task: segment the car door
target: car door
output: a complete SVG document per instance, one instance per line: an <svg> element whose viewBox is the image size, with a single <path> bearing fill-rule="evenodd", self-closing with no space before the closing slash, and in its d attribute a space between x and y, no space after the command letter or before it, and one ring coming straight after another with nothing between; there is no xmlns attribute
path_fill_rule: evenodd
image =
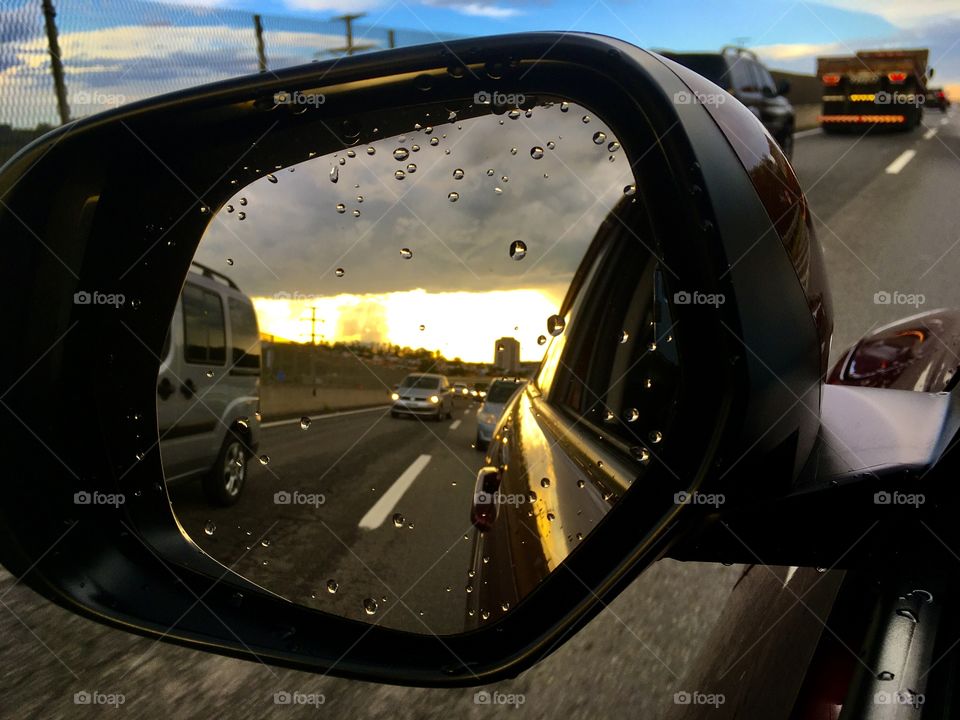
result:
<svg viewBox="0 0 960 720"><path fill-rule="evenodd" d="M168 480L203 471L210 467L215 459L224 431L221 420L229 389L219 384L226 370L226 327L223 302L219 293L188 281L184 287L171 327L170 351L161 365L157 388L158 420L161 439L161 452L165 473Z"/></svg>

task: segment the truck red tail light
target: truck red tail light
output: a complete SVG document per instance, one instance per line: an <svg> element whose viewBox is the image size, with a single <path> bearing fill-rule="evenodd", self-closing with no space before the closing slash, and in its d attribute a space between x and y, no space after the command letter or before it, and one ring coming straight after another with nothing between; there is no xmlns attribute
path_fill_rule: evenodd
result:
<svg viewBox="0 0 960 720"><path fill-rule="evenodd" d="M822 77L822 81L824 85L829 86L834 86L839 85L841 77L839 74L824 74Z"/></svg>
<svg viewBox="0 0 960 720"><path fill-rule="evenodd" d="M907 72L898 71L888 72L887 76L890 82L896 84L901 84L906 80L907 76Z"/></svg>

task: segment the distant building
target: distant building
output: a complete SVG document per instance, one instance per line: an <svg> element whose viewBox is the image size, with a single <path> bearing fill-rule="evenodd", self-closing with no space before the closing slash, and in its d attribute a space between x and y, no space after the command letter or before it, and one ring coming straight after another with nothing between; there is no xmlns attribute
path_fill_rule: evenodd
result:
<svg viewBox="0 0 960 720"><path fill-rule="evenodd" d="M517 374L520 367L520 343L515 339L511 337L499 338L495 343L494 366L509 374Z"/></svg>

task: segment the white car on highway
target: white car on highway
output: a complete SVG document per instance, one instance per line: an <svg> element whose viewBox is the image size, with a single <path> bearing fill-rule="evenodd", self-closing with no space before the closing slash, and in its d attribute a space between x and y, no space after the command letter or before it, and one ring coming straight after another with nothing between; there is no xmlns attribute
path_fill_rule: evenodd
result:
<svg viewBox="0 0 960 720"><path fill-rule="evenodd" d="M477 427L475 447L479 450L485 450L491 441L494 430L507 404L516 392L525 385L525 380L501 378L494 381L490 384L483 402L477 412Z"/></svg>
<svg viewBox="0 0 960 720"><path fill-rule="evenodd" d="M439 374L417 373L406 376L391 396L393 403L390 416L397 417L404 415L427 416L436 421L452 416L454 392L447 377Z"/></svg>

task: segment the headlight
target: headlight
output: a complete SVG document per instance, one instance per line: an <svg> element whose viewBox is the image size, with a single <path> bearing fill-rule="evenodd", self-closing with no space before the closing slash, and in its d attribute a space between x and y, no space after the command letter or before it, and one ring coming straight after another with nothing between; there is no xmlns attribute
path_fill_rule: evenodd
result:
<svg viewBox="0 0 960 720"><path fill-rule="evenodd" d="M482 397L486 397L487 394L486 391L481 390L480 392L479 390L479 396Z"/></svg>
<svg viewBox="0 0 960 720"><path fill-rule="evenodd" d="M399 400L400 397L398 393L394 392L392 393L391 394L391 398L394 402L395 401Z"/></svg>
<svg viewBox="0 0 960 720"><path fill-rule="evenodd" d="M434 395L430 396L429 401L433 404L438 404L440 400L440 399L437 395Z"/></svg>

